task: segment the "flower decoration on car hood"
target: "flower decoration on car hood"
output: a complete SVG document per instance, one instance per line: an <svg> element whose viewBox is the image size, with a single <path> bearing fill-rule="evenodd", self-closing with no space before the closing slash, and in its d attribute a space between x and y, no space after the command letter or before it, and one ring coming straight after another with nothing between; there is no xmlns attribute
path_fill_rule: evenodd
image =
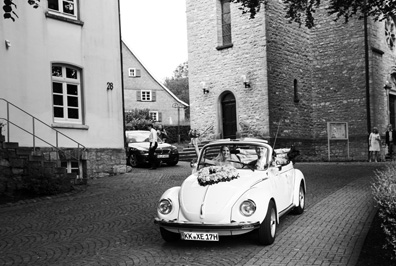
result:
<svg viewBox="0 0 396 266"><path fill-rule="evenodd" d="M230 181L239 177L239 174L234 166L211 166L210 167L206 167L198 171L197 175L198 183L202 186L210 185L222 182Z"/></svg>

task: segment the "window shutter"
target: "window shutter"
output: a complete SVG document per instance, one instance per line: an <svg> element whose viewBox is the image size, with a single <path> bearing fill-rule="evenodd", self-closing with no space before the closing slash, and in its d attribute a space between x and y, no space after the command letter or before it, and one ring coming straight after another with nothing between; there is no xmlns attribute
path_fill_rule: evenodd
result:
<svg viewBox="0 0 396 266"><path fill-rule="evenodd" d="M139 90L137 91L136 92L136 97L137 101L141 101L141 91Z"/></svg>
<svg viewBox="0 0 396 266"><path fill-rule="evenodd" d="M135 76L137 77L141 77L141 70L140 69L136 69Z"/></svg>
<svg viewBox="0 0 396 266"><path fill-rule="evenodd" d="M152 101L155 102L156 100L156 91L152 91Z"/></svg>
<svg viewBox="0 0 396 266"><path fill-rule="evenodd" d="M158 121L161 122L162 122L162 112L158 112Z"/></svg>

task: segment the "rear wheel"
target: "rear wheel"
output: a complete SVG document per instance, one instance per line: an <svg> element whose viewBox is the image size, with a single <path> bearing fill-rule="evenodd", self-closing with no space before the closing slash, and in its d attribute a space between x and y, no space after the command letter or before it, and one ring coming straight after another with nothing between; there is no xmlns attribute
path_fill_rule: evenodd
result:
<svg viewBox="0 0 396 266"><path fill-rule="evenodd" d="M176 233L171 232L161 227L160 228L160 232L163 239L167 242L174 242L180 239L180 235Z"/></svg>
<svg viewBox="0 0 396 266"><path fill-rule="evenodd" d="M267 213L265 218L263 222L261 224L259 230L259 243L263 245L270 245L274 242L275 238L277 225L276 212L275 205L273 201L270 201L268 207Z"/></svg>
<svg viewBox="0 0 396 266"><path fill-rule="evenodd" d="M301 183L299 191L299 201L298 206L294 208L293 212L296 214L302 214L304 212L305 206L305 193L303 184Z"/></svg>

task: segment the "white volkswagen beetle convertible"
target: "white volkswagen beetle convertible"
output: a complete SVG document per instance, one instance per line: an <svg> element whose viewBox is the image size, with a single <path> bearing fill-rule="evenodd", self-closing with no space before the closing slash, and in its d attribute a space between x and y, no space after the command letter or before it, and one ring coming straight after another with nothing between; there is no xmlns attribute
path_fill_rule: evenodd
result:
<svg viewBox="0 0 396 266"><path fill-rule="evenodd" d="M159 225L162 238L166 241L175 241L179 239L203 241L218 241L220 236L245 234L257 229L259 243L263 245L269 245L274 242L279 218L290 211L300 214L304 212L306 187L305 179L301 171L294 168L290 155L290 149L273 149L265 140L253 139L244 139L242 140L220 140L207 144L201 151L197 163L193 165L193 172L180 186L171 188L164 192L158 203L157 216L154 222Z"/></svg>

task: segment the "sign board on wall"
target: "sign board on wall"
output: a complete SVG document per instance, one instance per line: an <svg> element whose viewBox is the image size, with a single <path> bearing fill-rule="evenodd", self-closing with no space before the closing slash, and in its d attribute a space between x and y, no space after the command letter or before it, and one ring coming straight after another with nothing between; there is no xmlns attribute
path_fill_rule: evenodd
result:
<svg viewBox="0 0 396 266"><path fill-rule="evenodd" d="M330 148L330 141L333 140L346 140L347 144L347 156L349 160L349 142L348 127L348 123L346 122L329 122L327 123L328 141L328 159L330 162L330 153L331 155Z"/></svg>

